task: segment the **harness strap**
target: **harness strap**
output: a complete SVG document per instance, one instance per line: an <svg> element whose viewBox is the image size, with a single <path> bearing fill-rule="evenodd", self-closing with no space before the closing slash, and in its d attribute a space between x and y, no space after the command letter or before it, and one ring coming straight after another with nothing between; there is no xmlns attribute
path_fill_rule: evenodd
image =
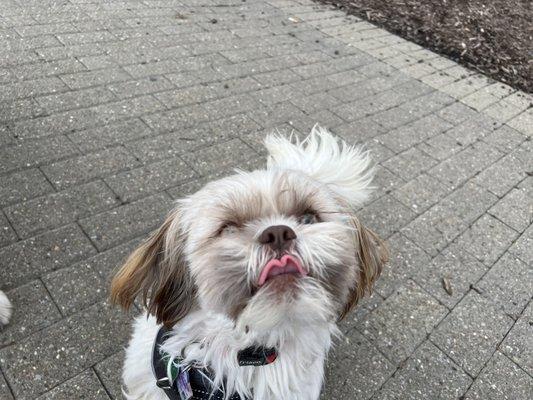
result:
<svg viewBox="0 0 533 400"><path fill-rule="evenodd" d="M179 393L174 389L167 375L167 364L161 354L159 350L160 346L164 343L163 337L168 331L164 326L159 329L156 337L153 348L152 357L152 364L153 372L156 378L157 386L161 388L165 392L167 396L170 400L181 400Z"/></svg>
<svg viewBox="0 0 533 400"><path fill-rule="evenodd" d="M170 379L167 374L168 359L161 353L160 348L165 340L164 335L170 331L163 326L159 329L154 343L152 355L152 365L157 384L166 394L170 400L182 400L178 390ZM221 389L217 389L212 394L212 389L211 384L198 369L194 368L188 369L190 386L192 390L193 396L190 400L225 400L224 393ZM248 400L241 398L236 392L227 399L232 400ZM203 370L204 374L209 375L209 371Z"/></svg>

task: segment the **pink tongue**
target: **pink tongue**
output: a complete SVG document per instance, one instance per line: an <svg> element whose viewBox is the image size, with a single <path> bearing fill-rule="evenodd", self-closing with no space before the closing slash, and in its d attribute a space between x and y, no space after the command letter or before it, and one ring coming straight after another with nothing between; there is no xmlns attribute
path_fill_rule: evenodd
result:
<svg viewBox="0 0 533 400"><path fill-rule="evenodd" d="M291 264L288 265L284 267L276 267L270 270L269 274L268 275L269 277L283 274L288 273L298 272L298 268L295 266Z"/></svg>
<svg viewBox="0 0 533 400"><path fill-rule="evenodd" d="M261 272L258 284L261 286L264 284L269 277L280 275L286 273L291 273L298 272L302 275L306 275L306 272L301 265L297 259L289 255L285 255L280 259L273 259L268 262L265 266Z"/></svg>

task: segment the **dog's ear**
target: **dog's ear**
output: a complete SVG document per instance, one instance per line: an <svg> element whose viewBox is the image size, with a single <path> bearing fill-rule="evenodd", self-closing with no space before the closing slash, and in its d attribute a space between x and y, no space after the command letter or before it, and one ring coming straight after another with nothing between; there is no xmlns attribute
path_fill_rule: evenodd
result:
<svg viewBox="0 0 533 400"><path fill-rule="evenodd" d="M169 215L160 228L156 231L132 253L116 274L111 283L110 300L126 309L130 308L135 299L139 296L149 313L157 317L157 323L162 323L166 326L172 326L187 314L195 300L196 290L189 273L183 253L184 241L184 236L179 226L179 213L175 211Z"/></svg>
<svg viewBox="0 0 533 400"><path fill-rule="evenodd" d="M384 266L388 261L389 255L387 247L384 241L375 233L366 227L354 216L351 219L355 231L354 234L356 243L358 266L357 279L349 294L348 298L340 314L339 320L342 320L353 308L365 294L371 294L374 282L379 276Z"/></svg>
<svg viewBox="0 0 533 400"><path fill-rule="evenodd" d="M368 197L373 188L370 186L374 173L371 163L369 152L360 147L350 146L330 133L325 129L315 125L309 135L301 142L294 134L289 138L278 135L268 135L264 142L269 154L268 161L268 169L294 170L303 172L320 182L326 185L345 202L349 203L353 207L360 206Z"/></svg>

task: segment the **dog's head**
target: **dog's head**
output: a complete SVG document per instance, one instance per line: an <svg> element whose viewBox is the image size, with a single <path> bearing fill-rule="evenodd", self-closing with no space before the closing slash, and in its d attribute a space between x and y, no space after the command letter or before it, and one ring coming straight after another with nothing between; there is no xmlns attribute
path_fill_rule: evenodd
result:
<svg viewBox="0 0 533 400"><path fill-rule="evenodd" d="M250 172L242 172L210 183L196 193L180 201L161 227L129 257L112 282L111 299L127 308L140 294L146 307L162 324L171 325L183 318L193 307L223 313L245 329L271 329L287 321L341 319L371 287L387 258L386 248L379 238L359 222L352 211L368 197L372 175L368 153L346 145L321 128L315 128L303 142L270 135L266 140L269 156L267 169Z"/></svg>

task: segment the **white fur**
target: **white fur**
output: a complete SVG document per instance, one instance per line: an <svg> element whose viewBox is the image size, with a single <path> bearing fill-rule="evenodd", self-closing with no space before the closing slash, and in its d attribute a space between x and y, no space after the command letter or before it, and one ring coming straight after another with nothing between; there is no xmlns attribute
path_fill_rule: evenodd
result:
<svg viewBox="0 0 533 400"><path fill-rule="evenodd" d="M126 399L130 400L169 400L164 392L156 386L156 381L152 371L152 352L155 339L160 326L158 326L154 317L144 315L137 318L133 326L133 335L126 352L126 358L122 375L126 388L123 388L123 394Z"/></svg>
<svg viewBox="0 0 533 400"><path fill-rule="evenodd" d="M10 302L6 295L5 296L4 292L0 291L0 325L4 325L8 323L11 316L12 311L12 307Z"/></svg>
<svg viewBox="0 0 533 400"><path fill-rule="evenodd" d="M173 356L184 355L183 363L208 366L214 373L214 387L225 385L229 397L234 391L244 398L253 395L254 400L315 400L319 397L323 381L324 361L331 346L332 336L338 334L336 319L357 277L358 266L351 226L347 224L345 205L360 204L368 196L372 174L368 153L340 142L324 129L316 126L305 140L294 143L280 136L268 136L266 145L270 153L267 170L242 173L209 184L197 193L180 201L166 243L165 254L173 260L178 258L177 248L183 249L187 257L187 266L198 288L198 298L187 300L195 303L193 310L175 326L164 345L164 350ZM237 320L230 319L221 308L229 291L220 276L228 276L228 281L242 275L242 286L256 281L263 265L273 256L257 242L257 237L266 227L279 224L287 225L297 233L298 237L292 251L309 270L310 276L299 278L294 296L261 288L251 298ZM154 317L145 314L136 319L132 338L126 353L123 377L126 399L166 400L165 394L156 387L151 365L152 346L159 327ZM325 208L323 222L315 225L302 225L294 215L287 215L279 208L280 176L289 171L283 181L293 190L313 198L319 208ZM212 238L220 225L219 204L244 204L250 199L246 195L253 192L256 196L251 201L257 208L266 209L265 215L247 222L243 228L230 229L213 242ZM278 357L273 364L259 367L242 367L237 364L237 351L257 343L278 348ZM339 264L350 266L344 270L336 299L327 288L328 267ZM242 257L242 262L223 264L222 256ZM180 248L178 231L185 235L188 241ZM257 204L257 195L263 200Z"/></svg>
<svg viewBox="0 0 533 400"><path fill-rule="evenodd" d="M271 135L266 138L265 145L269 152L268 163L268 169L295 170L302 171L320 182L324 183L354 206L359 206L366 200L373 188L369 186L374 174L369 153L362 147L349 146L332 135L325 129L315 124L310 134L301 142L294 136L289 139L280 135Z"/></svg>
<svg viewBox="0 0 533 400"><path fill-rule="evenodd" d="M313 400L318 399L322 385L324 360L331 345L331 336L338 332L335 323L298 324L279 326L277 330L268 333L265 343L282 343L278 347L278 357L273 364L260 367L242 367L237 364L237 352L255 342L252 336L246 339L243 332L235 329L232 322L220 314L216 314L203 311L197 311L190 314L175 327L164 345L164 350L175 357L185 349L185 364L192 363L209 366L214 371L215 379L214 385L218 386L226 377L227 396L237 391L242 398L251 396L252 390L256 400ZM127 388L126 399L137 399L164 400L168 398L156 387L151 365L152 346L159 326L154 317L143 315L136 319L134 326L134 333L126 354L126 360L123 373L123 380Z"/></svg>

